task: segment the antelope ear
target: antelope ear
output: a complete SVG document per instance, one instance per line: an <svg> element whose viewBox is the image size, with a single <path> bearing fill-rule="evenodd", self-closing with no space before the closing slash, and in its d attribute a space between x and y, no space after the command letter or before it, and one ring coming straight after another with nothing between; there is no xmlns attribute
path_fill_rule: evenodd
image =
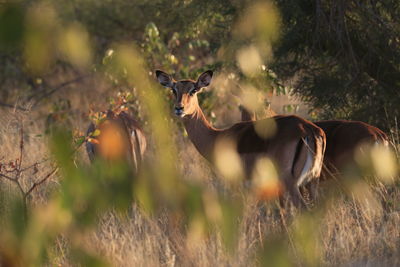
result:
<svg viewBox="0 0 400 267"><path fill-rule="evenodd" d="M213 72L210 70L208 70L206 71L200 75L196 83L197 87L200 88L209 86L210 82L211 84L212 75L213 77Z"/></svg>
<svg viewBox="0 0 400 267"><path fill-rule="evenodd" d="M157 80L158 78L159 83L165 87L170 87L170 89L173 85L173 82L172 77L168 74L160 70L156 70L155 72L156 74Z"/></svg>

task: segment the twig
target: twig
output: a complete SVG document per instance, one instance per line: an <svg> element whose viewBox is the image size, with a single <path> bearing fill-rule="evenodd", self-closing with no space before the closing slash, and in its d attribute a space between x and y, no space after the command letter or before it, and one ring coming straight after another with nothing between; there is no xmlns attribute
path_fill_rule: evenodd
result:
<svg viewBox="0 0 400 267"><path fill-rule="evenodd" d="M300 257L299 257L297 249L294 243L293 239L286 222L285 216L283 213L283 209L279 203L278 205L280 218L284 229L285 230L288 237L288 240L291 247L293 251L294 255L297 260L297 264L298 263L300 267L301 265Z"/></svg>
<svg viewBox="0 0 400 267"><path fill-rule="evenodd" d="M19 179L22 172L21 169L22 162L23 158L24 140L24 130L23 125L22 123L20 130L20 153L18 165L17 172L16 180L18 180Z"/></svg>
<svg viewBox="0 0 400 267"><path fill-rule="evenodd" d="M14 180L19 189L23 196L25 194L24 190L21 184L18 180ZM24 207L26 211L27 208L27 204L24 200Z"/></svg>
<svg viewBox="0 0 400 267"><path fill-rule="evenodd" d="M28 215L27 204L27 199L33 190L43 183L57 171L59 167L57 167L47 174L44 178L37 182L33 183L33 185L26 191L23 187L20 180L23 172L33 167L37 166L37 162L28 167L22 168L24 157L23 155L24 151L24 128L22 123L20 129L19 157L14 161L9 161L8 165L4 165L6 167L0 169L0 177L4 178L14 183L17 187L21 194L23 199L24 213L24 217L26 220ZM0 166L3 166L3 164L0 163ZM7 175L12 172L12 175ZM4 158L3 156L1 160ZM9 167L7 170L7 166Z"/></svg>
<svg viewBox="0 0 400 267"><path fill-rule="evenodd" d="M29 169L34 168L34 167L42 164L50 160L50 158L47 158L43 159L43 160L39 162L35 162L35 163L27 167L21 169L21 172L23 172Z"/></svg>
<svg viewBox="0 0 400 267"><path fill-rule="evenodd" d="M47 174L44 178L39 181L34 183L29 190L25 193L24 194L24 198L28 197L33 190L38 186L45 182L47 180L54 174L58 171L59 168L57 167L55 167L52 171Z"/></svg>
<svg viewBox="0 0 400 267"><path fill-rule="evenodd" d="M8 180L15 182L15 179L11 177L4 174L0 173L0 177L2 177Z"/></svg>
<svg viewBox="0 0 400 267"><path fill-rule="evenodd" d="M62 83L53 89L49 91L44 93L40 96L32 106L32 108L36 107L41 101L47 97L48 97L57 91L71 84L78 82L91 76L93 74L86 74L88 75L83 75L76 78Z"/></svg>
<svg viewBox="0 0 400 267"><path fill-rule="evenodd" d="M16 105L16 104L14 105L2 102L0 102L0 106L3 107L15 109L23 111L29 111L29 109Z"/></svg>
<svg viewBox="0 0 400 267"><path fill-rule="evenodd" d="M14 109L22 111L29 111L33 108L37 106L42 100L51 95L57 91L71 84L78 82L91 76L93 74L86 74L88 75L83 75L71 80L67 81L64 82L60 84L53 89L47 92L45 92L34 102L30 108L26 108L18 105L16 104L11 104L3 102L0 102L0 107L2 107ZM28 96L28 100L33 98L37 95L37 91L35 94L29 97Z"/></svg>
<svg viewBox="0 0 400 267"><path fill-rule="evenodd" d="M43 159L42 161L38 162L26 167L22 167L22 163L24 159L23 152L24 154L24 128L21 124L20 133L20 137L19 150L20 148L19 157L15 161L11 161L7 164L3 164L0 162L0 178L4 178L14 183L18 188L22 196L24 208L24 218L27 219L28 213L28 198L34 190L44 183L58 171L59 167L55 167L41 179L33 183L29 189L25 190L22 185L20 179L22 177L22 173L32 168L35 168L33 174L37 174L37 166L46 162L50 160L50 158ZM83 144L83 142L74 148L71 152L70 156L72 157L76 152ZM4 156L0 158L0 161L3 160ZM13 175L8 175L10 173Z"/></svg>

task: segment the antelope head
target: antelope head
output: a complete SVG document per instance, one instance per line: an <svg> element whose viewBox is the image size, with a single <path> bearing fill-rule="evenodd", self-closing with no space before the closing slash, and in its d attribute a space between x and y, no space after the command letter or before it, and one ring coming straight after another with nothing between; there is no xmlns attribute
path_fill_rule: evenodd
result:
<svg viewBox="0 0 400 267"><path fill-rule="evenodd" d="M175 97L174 102L174 113L178 116L182 118L185 116L194 114L198 107L197 93L200 92L203 87L207 87L210 83L212 78L213 72L210 70L204 72L198 77L197 81L191 80L181 80L177 81L173 79L170 75L160 70L156 70L156 75L159 82L163 86L171 89Z"/></svg>

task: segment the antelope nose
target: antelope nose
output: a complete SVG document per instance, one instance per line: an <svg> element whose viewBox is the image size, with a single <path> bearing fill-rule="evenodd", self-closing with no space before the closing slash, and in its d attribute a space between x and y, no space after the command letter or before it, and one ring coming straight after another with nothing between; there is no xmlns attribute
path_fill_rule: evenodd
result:
<svg viewBox="0 0 400 267"><path fill-rule="evenodd" d="M179 107L175 107L175 114L178 116L183 116L184 115L183 108L184 110L183 106L177 106Z"/></svg>

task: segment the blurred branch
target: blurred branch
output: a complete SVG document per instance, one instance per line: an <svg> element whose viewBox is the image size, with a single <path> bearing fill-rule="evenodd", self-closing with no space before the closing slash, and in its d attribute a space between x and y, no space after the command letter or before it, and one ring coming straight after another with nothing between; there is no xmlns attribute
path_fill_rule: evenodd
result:
<svg viewBox="0 0 400 267"><path fill-rule="evenodd" d="M23 139L24 130L23 125L22 123L20 130L20 154L18 164L18 170L20 170L16 173L18 174L17 179L19 179L21 172L21 168L23 157L24 141L24 137Z"/></svg>
<svg viewBox="0 0 400 267"><path fill-rule="evenodd" d="M50 158L44 158L46 159L41 160L43 161L37 162L34 164L21 169L21 171L25 171L32 168L37 168L37 166L46 162L50 160Z"/></svg>
<svg viewBox="0 0 400 267"><path fill-rule="evenodd" d="M2 177L6 179L11 181L15 181L15 179L14 178L4 174L0 173L0 177Z"/></svg>
<svg viewBox="0 0 400 267"><path fill-rule="evenodd" d="M16 104L14 105L2 102L0 102L0 106L2 107L11 108L23 111L29 111L29 109L16 105Z"/></svg>
<svg viewBox="0 0 400 267"><path fill-rule="evenodd" d="M32 108L36 107L39 103L56 92L70 85L81 81L93 75L91 74L85 74L87 75L82 75L78 77L68 81L64 82L60 84L54 88L48 91L43 92L43 94L37 98L36 97L36 101L33 103ZM33 98L33 96L30 97Z"/></svg>
<svg viewBox="0 0 400 267"><path fill-rule="evenodd" d="M32 99L36 99L34 103L29 107L31 108L26 108L16 104L12 104L1 102L0 103L0 107L10 108L22 111L29 111L34 108L42 101L56 92L70 85L81 81L93 75L91 74L85 74L87 75L82 75L78 77L68 81L66 81L60 84L54 88L50 90L46 90L40 94L40 92L38 97L37 98L38 92L35 92L34 94L27 98L28 100ZM46 89L49 89L50 85L46 85Z"/></svg>
<svg viewBox="0 0 400 267"><path fill-rule="evenodd" d="M57 172L59 168L57 167L56 167L51 171L42 179L37 182L34 182L32 186L31 186L29 190L24 193L24 198L26 201L26 199L35 188L40 185L46 181L53 175Z"/></svg>

